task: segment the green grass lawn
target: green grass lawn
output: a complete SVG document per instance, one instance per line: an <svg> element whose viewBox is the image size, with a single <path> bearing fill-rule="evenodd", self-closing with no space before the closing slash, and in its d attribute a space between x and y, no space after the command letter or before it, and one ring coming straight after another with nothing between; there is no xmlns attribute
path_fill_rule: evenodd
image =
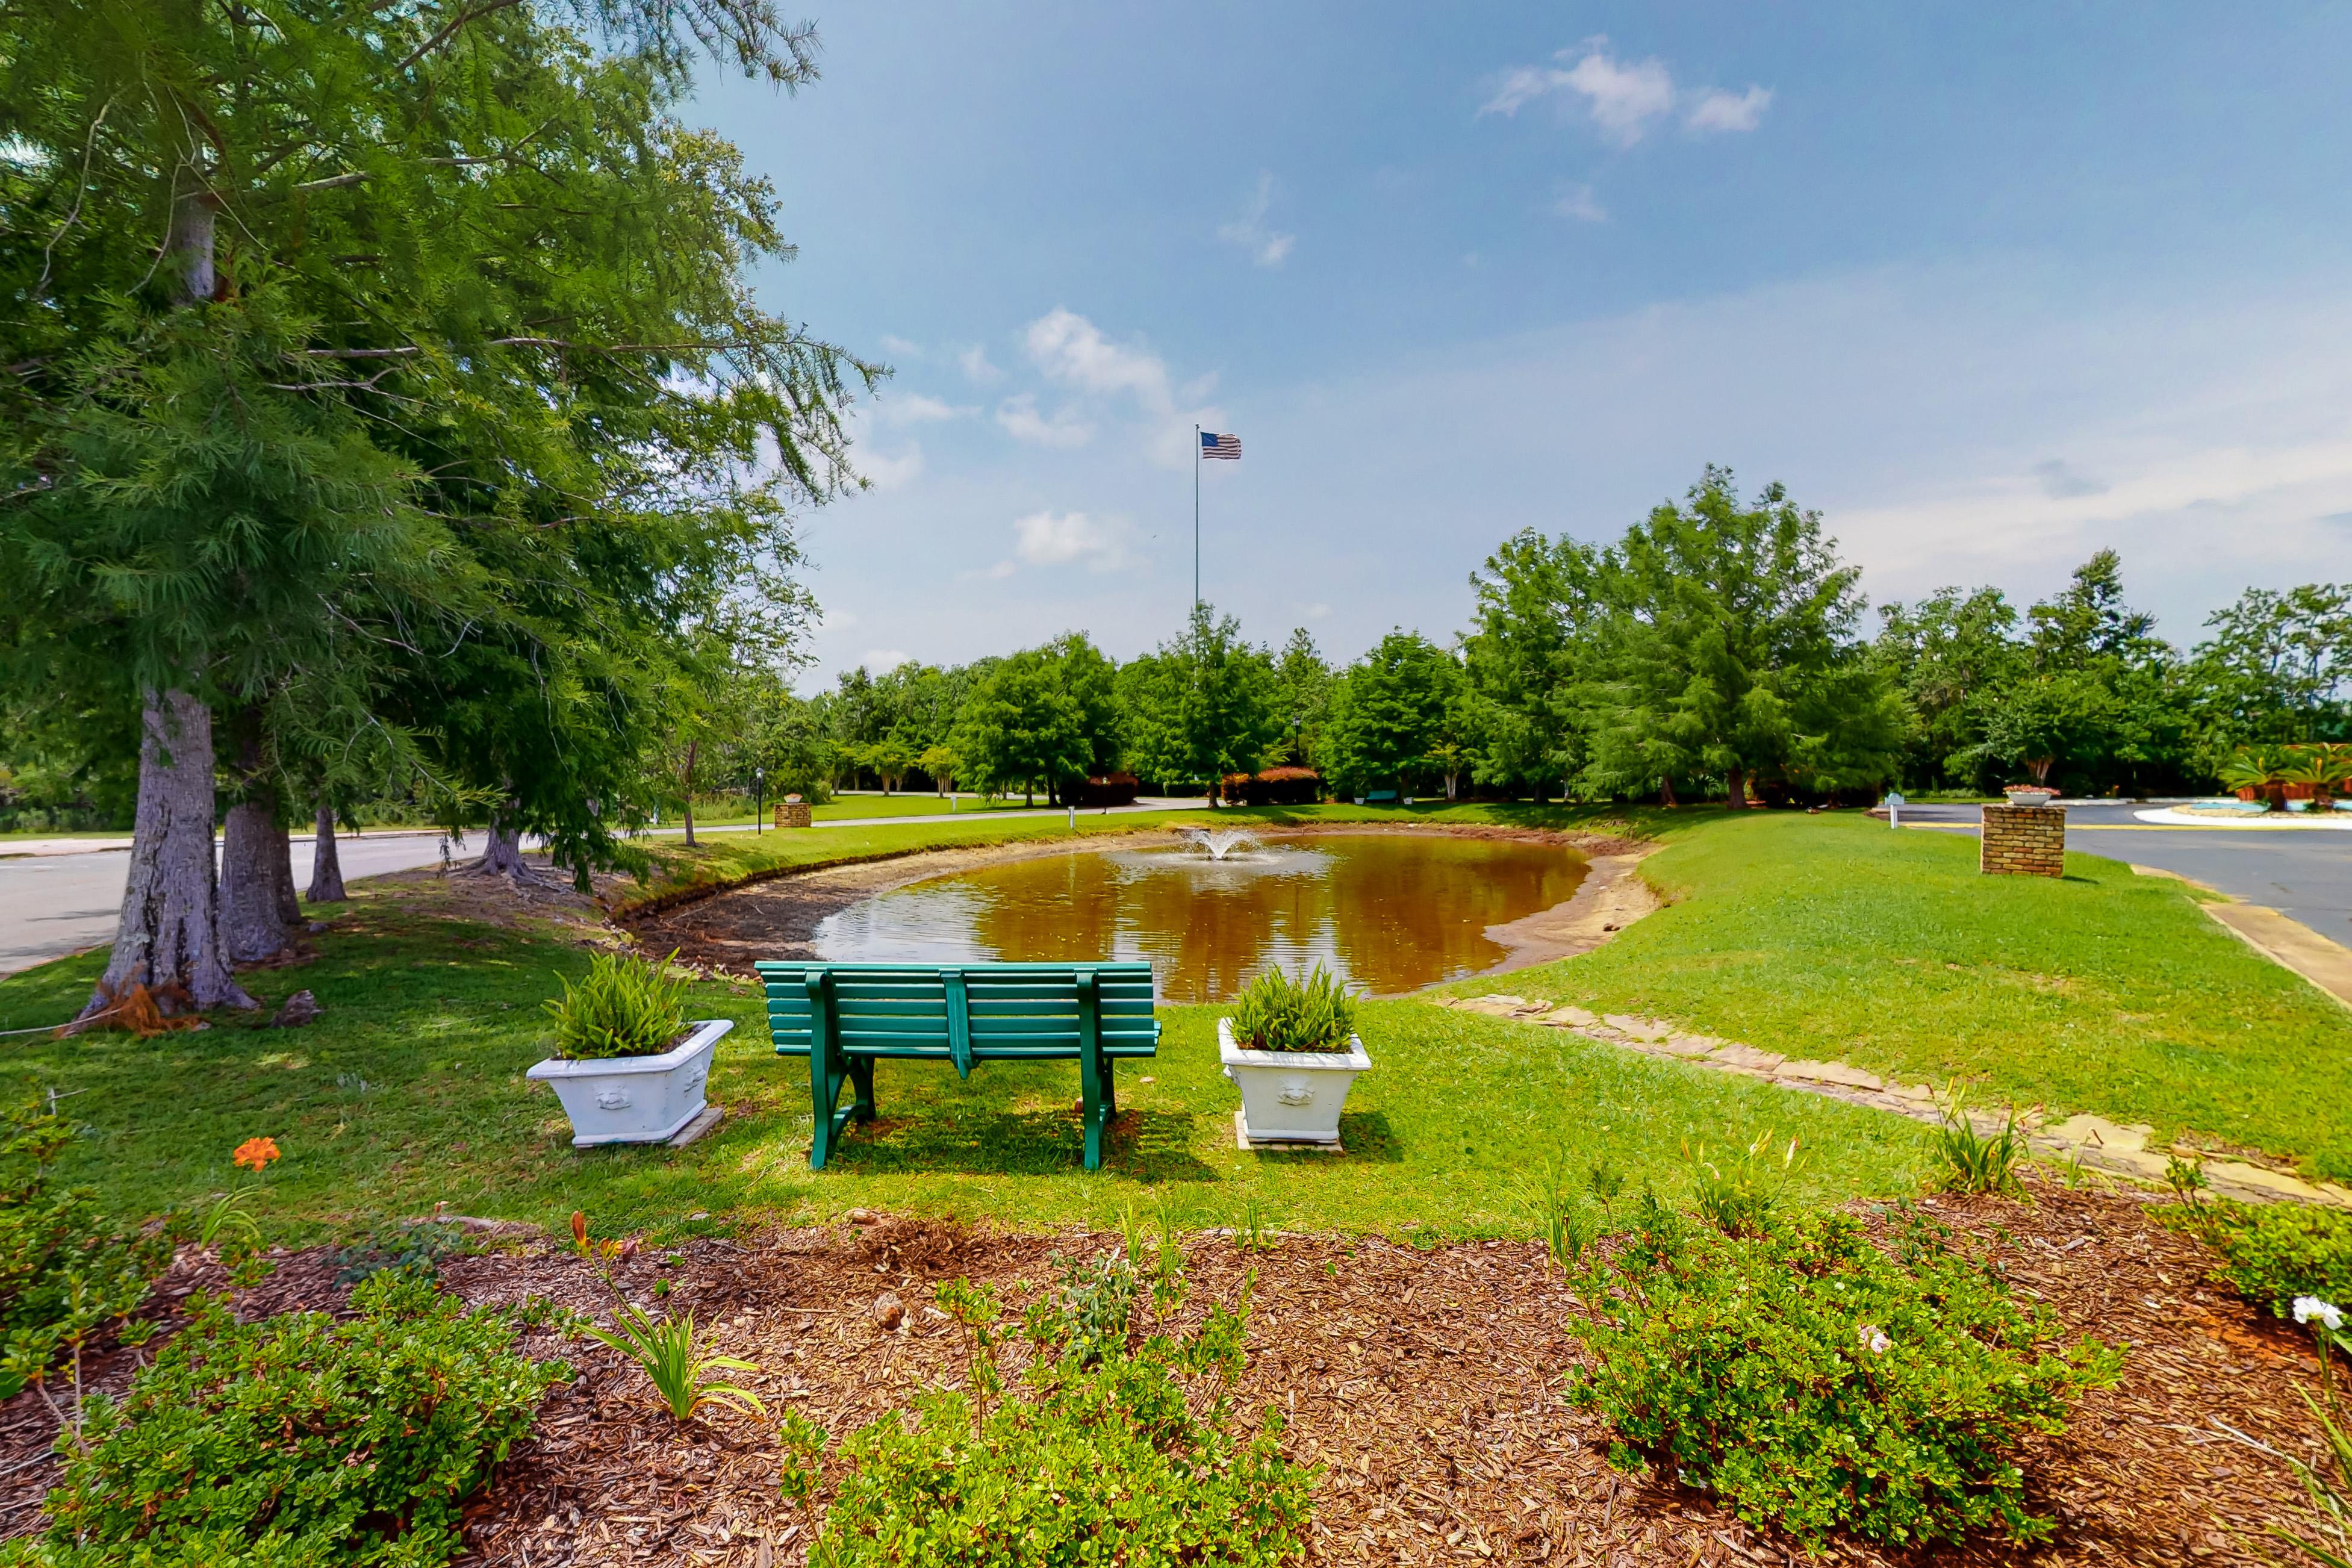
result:
<svg viewBox="0 0 2352 1568"><path fill-rule="evenodd" d="M69 1155L70 1172L126 1213L151 1213L235 1185L228 1152L245 1137L268 1133L285 1149L261 1206L279 1237L354 1232L446 1202L453 1211L560 1225L577 1207L609 1226L677 1230L693 1215L810 1219L860 1206L953 1215L1028 1227L1113 1223L1124 1206L1166 1193L1182 1224L1235 1224L1251 1198L1282 1228L1444 1236L1533 1233L1524 1182L1559 1161L1578 1179L1599 1158L1670 1194L1685 1188L1692 1157L1771 1129L1803 1141L1792 1196L1829 1199L1916 1190L1923 1141L1906 1121L1573 1039L1407 1002L1369 1005L1361 1029L1377 1063L1350 1100L1347 1155L1244 1153L1234 1147L1234 1092L1217 1069L1213 1008L1169 1009L1161 1057L1121 1068L1123 1125L1102 1173L1081 1170L1076 1065L985 1067L962 1083L951 1072L887 1061L877 1075L881 1123L856 1131L824 1173L806 1168L811 1117L805 1062L771 1053L756 993L716 982L698 987L696 1013L737 1020L711 1076L709 1096L730 1110L720 1131L687 1150L573 1150L553 1094L521 1076L546 1050L540 1001L586 962L579 946L486 927L417 919L364 898L311 965L247 977L271 1000L298 986L314 990L326 1014L303 1030L272 1030L240 1022L141 1042L121 1035L18 1038L0 1058L0 1087L17 1096L55 1089L93 1134ZM92 954L0 981L0 1029L69 1016L101 965Z"/></svg>
<svg viewBox="0 0 2352 1568"><path fill-rule="evenodd" d="M1506 990L1663 1018L1796 1057L1839 1058L1906 1081L1972 1080L1979 1096L2153 1124L2161 1137L2184 1136L2303 1159L2313 1173L2352 1179L2352 1015L2296 976L2258 956L2201 913L2181 882L2135 876L2123 863L2070 854L2064 879L1979 876L1974 838L1892 830L1853 815L1711 814L1654 829L1670 841L1643 869L1674 902L1594 953L1496 979L1459 983L1457 992Z"/></svg>
<svg viewBox="0 0 2352 1568"><path fill-rule="evenodd" d="M1027 809L1019 796L989 800L969 795L958 797L951 807L950 800L929 791L911 791L901 794L842 795L811 809L816 822L878 817L977 815L991 812ZM698 806L697 827L750 825L756 819L748 803L733 809L715 808L708 812ZM764 819L772 824L776 801L770 799ZM664 826L677 826L676 818L667 818ZM1045 809L1042 795L1034 809Z"/></svg>

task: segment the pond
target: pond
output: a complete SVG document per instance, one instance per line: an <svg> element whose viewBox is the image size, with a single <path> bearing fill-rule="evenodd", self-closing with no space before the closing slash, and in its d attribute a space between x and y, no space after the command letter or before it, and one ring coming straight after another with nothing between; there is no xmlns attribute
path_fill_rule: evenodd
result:
<svg viewBox="0 0 2352 1568"><path fill-rule="evenodd" d="M1511 951L1486 931L1567 900L1589 869L1576 852L1557 845L1511 839L1408 834L1335 834L1264 838L1213 858L1200 843L1058 854L1008 862L908 885L828 915L813 932L816 953L833 961L944 963L994 961L1150 960L1166 1002L1222 1002L1272 963L1297 971L1319 962L1365 993L1391 995L1495 967Z"/></svg>

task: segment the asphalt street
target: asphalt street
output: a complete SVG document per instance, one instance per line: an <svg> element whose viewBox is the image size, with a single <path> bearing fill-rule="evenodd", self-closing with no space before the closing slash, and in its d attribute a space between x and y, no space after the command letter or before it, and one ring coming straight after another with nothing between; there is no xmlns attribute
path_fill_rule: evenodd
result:
<svg viewBox="0 0 2352 1568"><path fill-rule="evenodd" d="M2141 823L2134 814L2147 807L2101 803L2067 805L2069 849L2168 870L2279 911L2337 942L2352 948L2352 831L2315 828L2178 827ZM1906 826L1935 822L1948 830L1979 824L1977 806L1906 805L1900 811Z"/></svg>
<svg viewBox="0 0 2352 1568"><path fill-rule="evenodd" d="M108 942L114 935L128 872L128 848L102 847L31 856L0 840L0 976ZM441 835L431 833L378 833L338 837L339 857L346 879L440 864L444 853ZM305 834L293 838L294 868L298 887L309 882L312 839ZM819 829L934 820L924 816L828 820L816 825ZM1162 810L1205 806L1205 799L1152 801L1118 811ZM1061 810L990 812L990 820L1065 816ZM752 830L748 824L740 827L702 828L704 834ZM682 828L656 829L661 837L682 833ZM478 851L478 846L457 853L460 860Z"/></svg>

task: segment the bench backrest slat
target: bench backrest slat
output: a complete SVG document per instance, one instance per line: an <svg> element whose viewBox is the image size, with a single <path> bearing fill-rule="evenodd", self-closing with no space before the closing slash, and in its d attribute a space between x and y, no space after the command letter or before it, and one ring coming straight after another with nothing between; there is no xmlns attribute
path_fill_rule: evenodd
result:
<svg viewBox="0 0 2352 1568"><path fill-rule="evenodd" d="M1148 963L1061 964L1032 963L949 966L868 965L770 961L757 964L766 986L771 1033L779 1052L806 1053L825 1024L843 1048L935 1056L952 1061L967 1076L973 1061L993 1055L1080 1056L1092 1048L1149 1047L1158 1042L1151 970Z"/></svg>

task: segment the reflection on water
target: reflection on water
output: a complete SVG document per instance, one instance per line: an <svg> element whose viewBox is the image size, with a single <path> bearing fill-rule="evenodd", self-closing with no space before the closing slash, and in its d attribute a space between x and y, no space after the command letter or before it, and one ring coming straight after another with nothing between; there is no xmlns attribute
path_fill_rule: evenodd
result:
<svg viewBox="0 0 2352 1568"><path fill-rule="evenodd" d="M1507 954L1484 931L1565 901L1588 870L1572 850L1539 843L1413 835L1349 835L1270 841L1219 862L1183 848L1072 852L977 869L899 889L828 916L814 933L816 952L833 961L950 963L997 960L1150 959L1164 999L1181 1004L1226 999L1270 963L1298 970L1319 961L1363 991L1391 994L1490 968Z"/></svg>

